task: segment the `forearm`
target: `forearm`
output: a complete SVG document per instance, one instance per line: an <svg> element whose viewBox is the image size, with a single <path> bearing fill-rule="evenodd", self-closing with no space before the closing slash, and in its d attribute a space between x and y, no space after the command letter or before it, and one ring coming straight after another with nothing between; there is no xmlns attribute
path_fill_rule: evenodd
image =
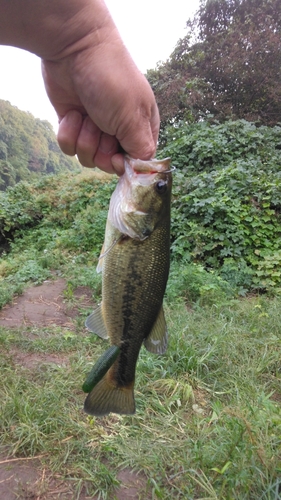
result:
<svg viewBox="0 0 281 500"><path fill-rule="evenodd" d="M98 45L101 39L105 40L116 28L106 6L102 0L0 0L0 44L14 46L25 49L36 54L41 58L54 60L63 58L74 52L83 50L86 44Z"/></svg>

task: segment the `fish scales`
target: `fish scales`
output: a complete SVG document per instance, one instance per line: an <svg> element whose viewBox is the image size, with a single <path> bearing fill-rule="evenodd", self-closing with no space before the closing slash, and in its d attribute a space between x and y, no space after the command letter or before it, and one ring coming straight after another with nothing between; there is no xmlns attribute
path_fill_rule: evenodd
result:
<svg viewBox="0 0 281 500"><path fill-rule="evenodd" d="M112 197L106 229L105 241L101 257L102 267L102 303L99 311L94 311L86 322L86 326L102 336L108 335L112 345L120 346L120 354L106 374L90 393L85 402L85 411L93 415L101 416L111 412L126 414L134 413L135 407L133 391L136 365L142 342L151 351L161 354L166 350L167 334L162 304L169 272L170 236L170 203L172 179L168 160L144 162L127 159L126 169L127 179L121 179ZM139 172L144 165L146 173ZM122 196L118 198L118 188L120 192Z"/></svg>
<svg viewBox="0 0 281 500"><path fill-rule="evenodd" d="M105 321L109 336L114 345L122 345L122 352L114 367L116 378L124 377L125 382L132 382L134 378L135 366L143 339L149 335L161 307L169 270L169 233L167 229L160 226L144 241L129 239L116 245L106 257L103 264L105 273L103 306L105 310L111 308L113 313L105 317ZM162 247L165 241L168 248Z"/></svg>

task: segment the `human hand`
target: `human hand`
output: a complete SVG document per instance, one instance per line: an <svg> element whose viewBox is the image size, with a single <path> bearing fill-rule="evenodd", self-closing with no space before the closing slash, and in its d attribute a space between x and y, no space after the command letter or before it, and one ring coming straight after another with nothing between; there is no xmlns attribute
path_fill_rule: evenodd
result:
<svg viewBox="0 0 281 500"><path fill-rule="evenodd" d="M20 47L36 54L42 59L42 69L46 90L59 118L58 141L62 150L69 155L77 155L82 165L90 167L96 166L108 172L122 173L124 168L122 150L133 157L144 160L152 158L155 153L159 130L159 114L153 93L146 79L136 67L122 41L114 23L103 0L24 0L0 0L0 43Z"/></svg>
<svg viewBox="0 0 281 500"><path fill-rule="evenodd" d="M77 155L80 162L83 166L92 167L97 166L105 172L122 174L124 168L123 161L123 155L119 153L120 147L133 158L150 159L155 155L159 126L159 118L157 106L151 88L143 75L137 69L127 54L127 60L122 56L121 49L119 54L113 54L113 50L106 46L105 51L99 50L96 58L91 48L85 54L80 54L75 56L79 61L75 61L72 82L69 78L65 62L57 62L43 61L43 74L48 95L59 116L58 142L63 152L69 155ZM83 63L79 62L82 57Z"/></svg>
<svg viewBox="0 0 281 500"><path fill-rule="evenodd" d="M155 154L159 130L159 114L153 93L147 81L133 62L111 18L106 17L106 21L99 31L99 44L97 45L95 36L85 35L81 50L68 51L68 56L54 60L42 60L42 70L47 92L59 118L58 142L63 152L69 155L77 155L81 165L89 167L98 167L106 172L122 174L124 169L124 154L119 154L122 150L134 158L151 159Z"/></svg>

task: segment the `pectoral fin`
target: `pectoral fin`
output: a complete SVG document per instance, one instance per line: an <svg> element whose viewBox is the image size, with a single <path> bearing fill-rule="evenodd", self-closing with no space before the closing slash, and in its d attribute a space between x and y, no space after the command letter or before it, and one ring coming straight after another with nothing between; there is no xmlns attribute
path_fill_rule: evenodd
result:
<svg viewBox="0 0 281 500"><path fill-rule="evenodd" d="M108 339L108 335L106 327L104 322L102 308L102 304L90 314L86 320L85 323L86 328L92 332L97 334L100 337L104 339Z"/></svg>
<svg viewBox="0 0 281 500"><path fill-rule="evenodd" d="M108 247L110 248L105 249L105 243L103 244L101 252L96 270L97 273L100 273L102 270L103 264L103 260L106 255L113 249L115 245L123 239L124 235L122 233L119 238L114 240L110 246Z"/></svg>
<svg viewBox="0 0 281 500"><path fill-rule="evenodd" d="M104 251L104 242L103 244L99 258L98 263L96 268L96 272L98 273L102 272L102 267Z"/></svg>
<svg viewBox="0 0 281 500"><path fill-rule="evenodd" d="M144 341L144 345L148 351L157 354L164 354L166 350L167 346L168 336L167 327L164 315L163 307L161 307L158 316L148 337Z"/></svg>

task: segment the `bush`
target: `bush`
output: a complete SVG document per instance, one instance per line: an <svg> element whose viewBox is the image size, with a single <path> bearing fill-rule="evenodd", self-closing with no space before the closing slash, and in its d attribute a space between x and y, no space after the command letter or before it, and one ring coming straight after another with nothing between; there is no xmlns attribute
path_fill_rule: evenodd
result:
<svg viewBox="0 0 281 500"><path fill-rule="evenodd" d="M201 264L207 269L217 269L225 279L228 275L231 282L241 288L242 293L253 287L262 290L281 286L281 278L277 270L279 259L276 253L280 250L281 234L281 190L280 127L258 127L242 120L237 122L227 122L216 126L205 122L183 126L171 131L170 143L162 150L163 157L170 155L177 169L174 175L174 182L171 231L172 235L172 256L177 259L188 256L190 260ZM252 277L249 268L254 272ZM232 269L230 273L230 262Z"/></svg>
<svg viewBox="0 0 281 500"><path fill-rule="evenodd" d="M232 298L236 291L236 288L230 286L228 282L224 280L215 272L207 272L202 265L189 262L181 262L181 263L174 261L171 266L168 284L167 283L166 295L167 301L171 303L177 300L184 300L187 304L197 303L200 305L210 305L223 302L227 299Z"/></svg>

